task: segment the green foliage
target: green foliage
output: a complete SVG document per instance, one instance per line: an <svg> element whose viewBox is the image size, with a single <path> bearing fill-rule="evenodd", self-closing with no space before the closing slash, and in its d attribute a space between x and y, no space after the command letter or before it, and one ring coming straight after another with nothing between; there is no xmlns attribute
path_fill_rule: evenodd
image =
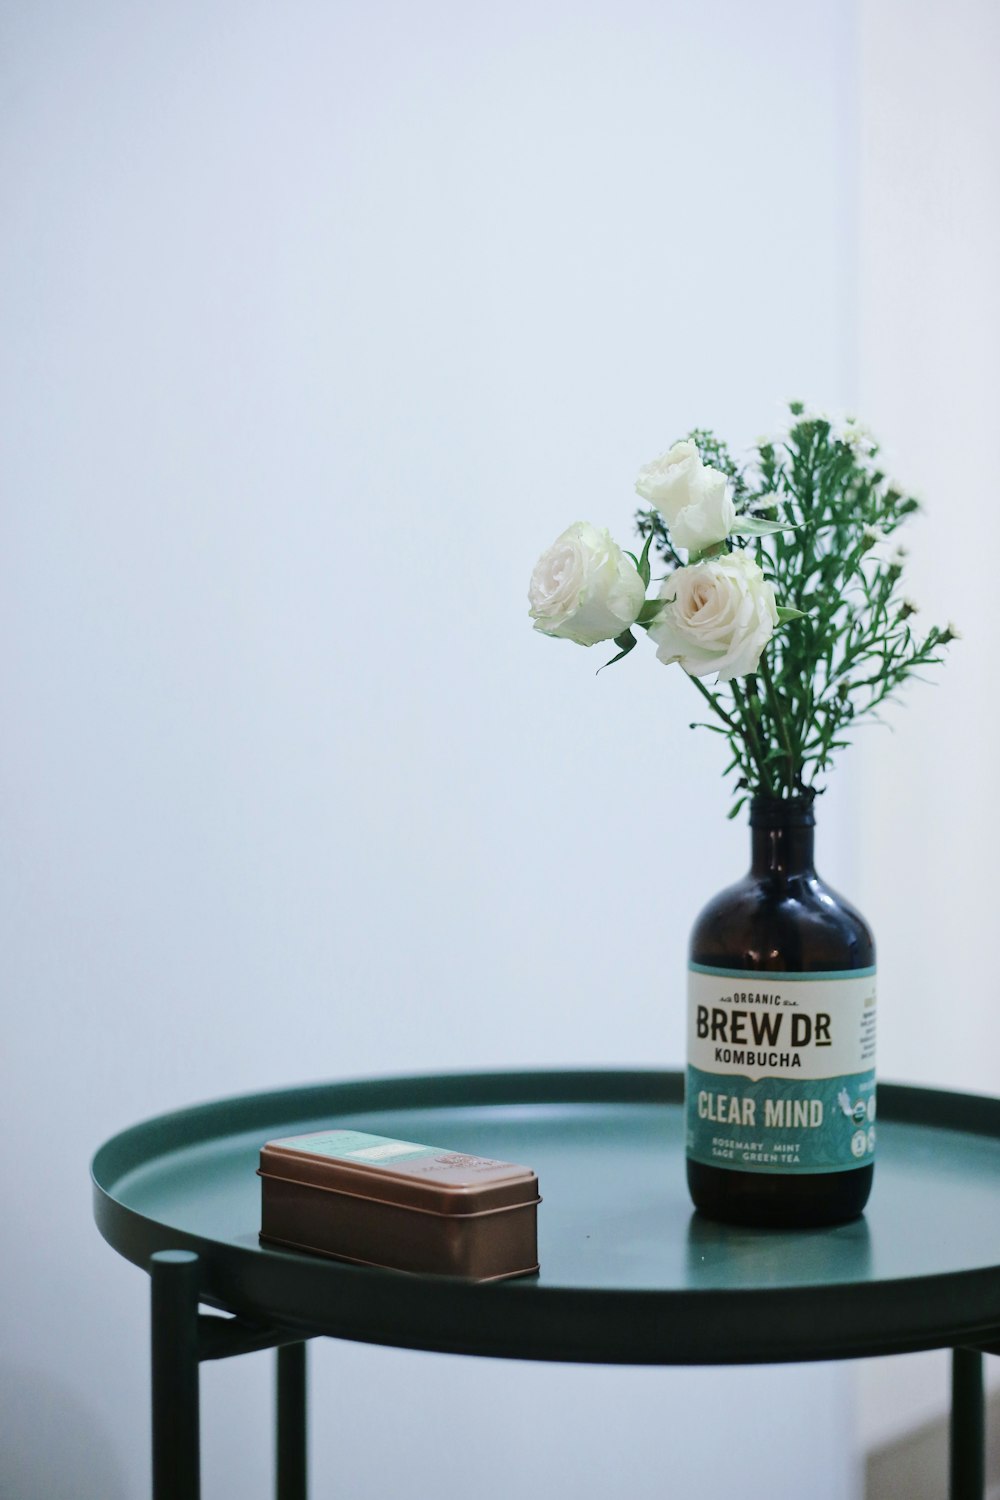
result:
<svg viewBox="0 0 1000 1500"><path fill-rule="evenodd" d="M599 672L621 660L633 650L637 643L637 639L630 630L627 630L614 639L614 643L620 648L617 654L597 670Z"/></svg>
<svg viewBox="0 0 1000 1500"><path fill-rule="evenodd" d="M739 516L733 526L731 534L743 537L754 537L771 535L784 530L795 530L794 524L774 521L755 516Z"/></svg>
<svg viewBox="0 0 1000 1500"><path fill-rule="evenodd" d="M641 536L645 538L645 550L648 559L648 550L651 543L655 543L657 549L670 570L683 564L682 560L672 544L663 518L657 510L640 510L636 514L636 525ZM638 560L630 553L633 558L638 564Z"/></svg>
<svg viewBox="0 0 1000 1500"><path fill-rule="evenodd" d="M738 469L724 444L702 429L689 434L704 461L729 475L739 516L728 546L747 548L774 585L781 620L753 676L708 688L699 678L691 677L722 727L733 752L726 772L735 773L740 794L758 791L781 797L819 793L837 751L845 747L861 721L875 721L909 676L943 661L941 650L955 637L951 627L919 631L914 624L915 609L901 594L904 552L891 549L899 531L920 506L888 480L879 467L877 446L856 423L837 431L828 419L806 413L800 402L791 404L792 425L787 435L759 443L748 468ZM658 511L637 512L639 533L659 551L669 570L682 565Z"/></svg>
<svg viewBox="0 0 1000 1500"><path fill-rule="evenodd" d="M651 533L645 537L645 543L640 557L637 561L637 569L644 585L648 588L651 575L651 566L649 560L650 547L653 539Z"/></svg>

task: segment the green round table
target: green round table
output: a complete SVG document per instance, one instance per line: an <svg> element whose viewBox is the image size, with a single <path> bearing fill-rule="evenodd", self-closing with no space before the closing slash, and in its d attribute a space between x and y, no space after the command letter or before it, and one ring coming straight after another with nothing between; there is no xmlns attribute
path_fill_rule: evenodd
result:
<svg viewBox="0 0 1000 1500"><path fill-rule="evenodd" d="M684 1183L683 1075L649 1071L566 1071L432 1076L337 1083L228 1099L161 1116L116 1135L98 1150L92 1166L95 1218L109 1244L151 1274L153 1331L153 1494L156 1500L196 1500L198 1492L198 1368L200 1361L270 1347L278 1349L277 1493L281 1500L305 1497L305 1339L319 1335L452 1353L577 1362L644 1364L764 1363L862 1357L941 1347L953 1348L952 1500L980 1500L984 1489L982 1353L1000 1346L1000 1100L888 1085L879 1086L877 1180L864 1217L836 1228L799 1231L754 1230L714 1224L692 1211ZM538 1275L489 1285L363 1268L259 1245L258 1150L265 1140L335 1126L419 1141L530 1165L540 1176ZM198 1313L199 1302L228 1315Z"/></svg>

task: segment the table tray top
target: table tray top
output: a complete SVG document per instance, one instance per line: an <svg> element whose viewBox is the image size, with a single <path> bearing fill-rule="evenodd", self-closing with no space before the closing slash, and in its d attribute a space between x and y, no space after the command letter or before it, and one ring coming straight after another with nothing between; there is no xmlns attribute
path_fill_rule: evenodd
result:
<svg viewBox="0 0 1000 1500"><path fill-rule="evenodd" d="M233 1098L157 1117L114 1136L97 1152L92 1169L97 1226L116 1250L144 1268L157 1249L191 1249L203 1257L203 1300L258 1323L375 1343L483 1355L602 1363L709 1364L828 1359L997 1340L1000 1335L1000 1100L885 1084L878 1089L878 1152L873 1195L863 1218L835 1228L791 1231L745 1229L715 1224L692 1211L684 1180L683 1075L661 1071L592 1070L451 1075L341 1082ZM259 1245L258 1149L267 1139L342 1126L530 1165L540 1180L538 1276L489 1285L363 1268Z"/></svg>

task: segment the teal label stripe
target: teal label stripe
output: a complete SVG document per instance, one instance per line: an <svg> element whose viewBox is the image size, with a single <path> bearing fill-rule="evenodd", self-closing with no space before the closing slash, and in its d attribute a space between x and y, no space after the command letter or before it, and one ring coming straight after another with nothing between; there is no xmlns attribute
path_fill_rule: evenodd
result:
<svg viewBox="0 0 1000 1500"><path fill-rule="evenodd" d="M814 971L810 972L730 969L720 967L708 966L690 962L688 968L690 972L706 975L724 977L775 981L798 981L851 980L874 976L877 972L875 966L857 969L830 971Z"/></svg>
<svg viewBox="0 0 1000 1500"><path fill-rule="evenodd" d="M731 1170L779 1174L840 1172L873 1164L875 1145L875 1071L818 1079L764 1078L754 1082L745 1077L708 1073L690 1065L687 1070L685 1115L687 1155L696 1162Z"/></svg>

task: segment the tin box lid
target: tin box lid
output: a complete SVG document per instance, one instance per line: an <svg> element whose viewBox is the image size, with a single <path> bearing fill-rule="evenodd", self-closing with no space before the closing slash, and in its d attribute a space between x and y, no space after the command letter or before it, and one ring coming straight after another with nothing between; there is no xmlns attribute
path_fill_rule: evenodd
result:
<svg viewBox="0 0 1000 1500"><path fill-rule="evenodd" d="M432 1213L450 1215L471 1215L538 1202L538 1182L535 1172L524 1166L348 1129L332 1130L276 1139L263 1145L260 1155L260 1175Z"/></svg>

